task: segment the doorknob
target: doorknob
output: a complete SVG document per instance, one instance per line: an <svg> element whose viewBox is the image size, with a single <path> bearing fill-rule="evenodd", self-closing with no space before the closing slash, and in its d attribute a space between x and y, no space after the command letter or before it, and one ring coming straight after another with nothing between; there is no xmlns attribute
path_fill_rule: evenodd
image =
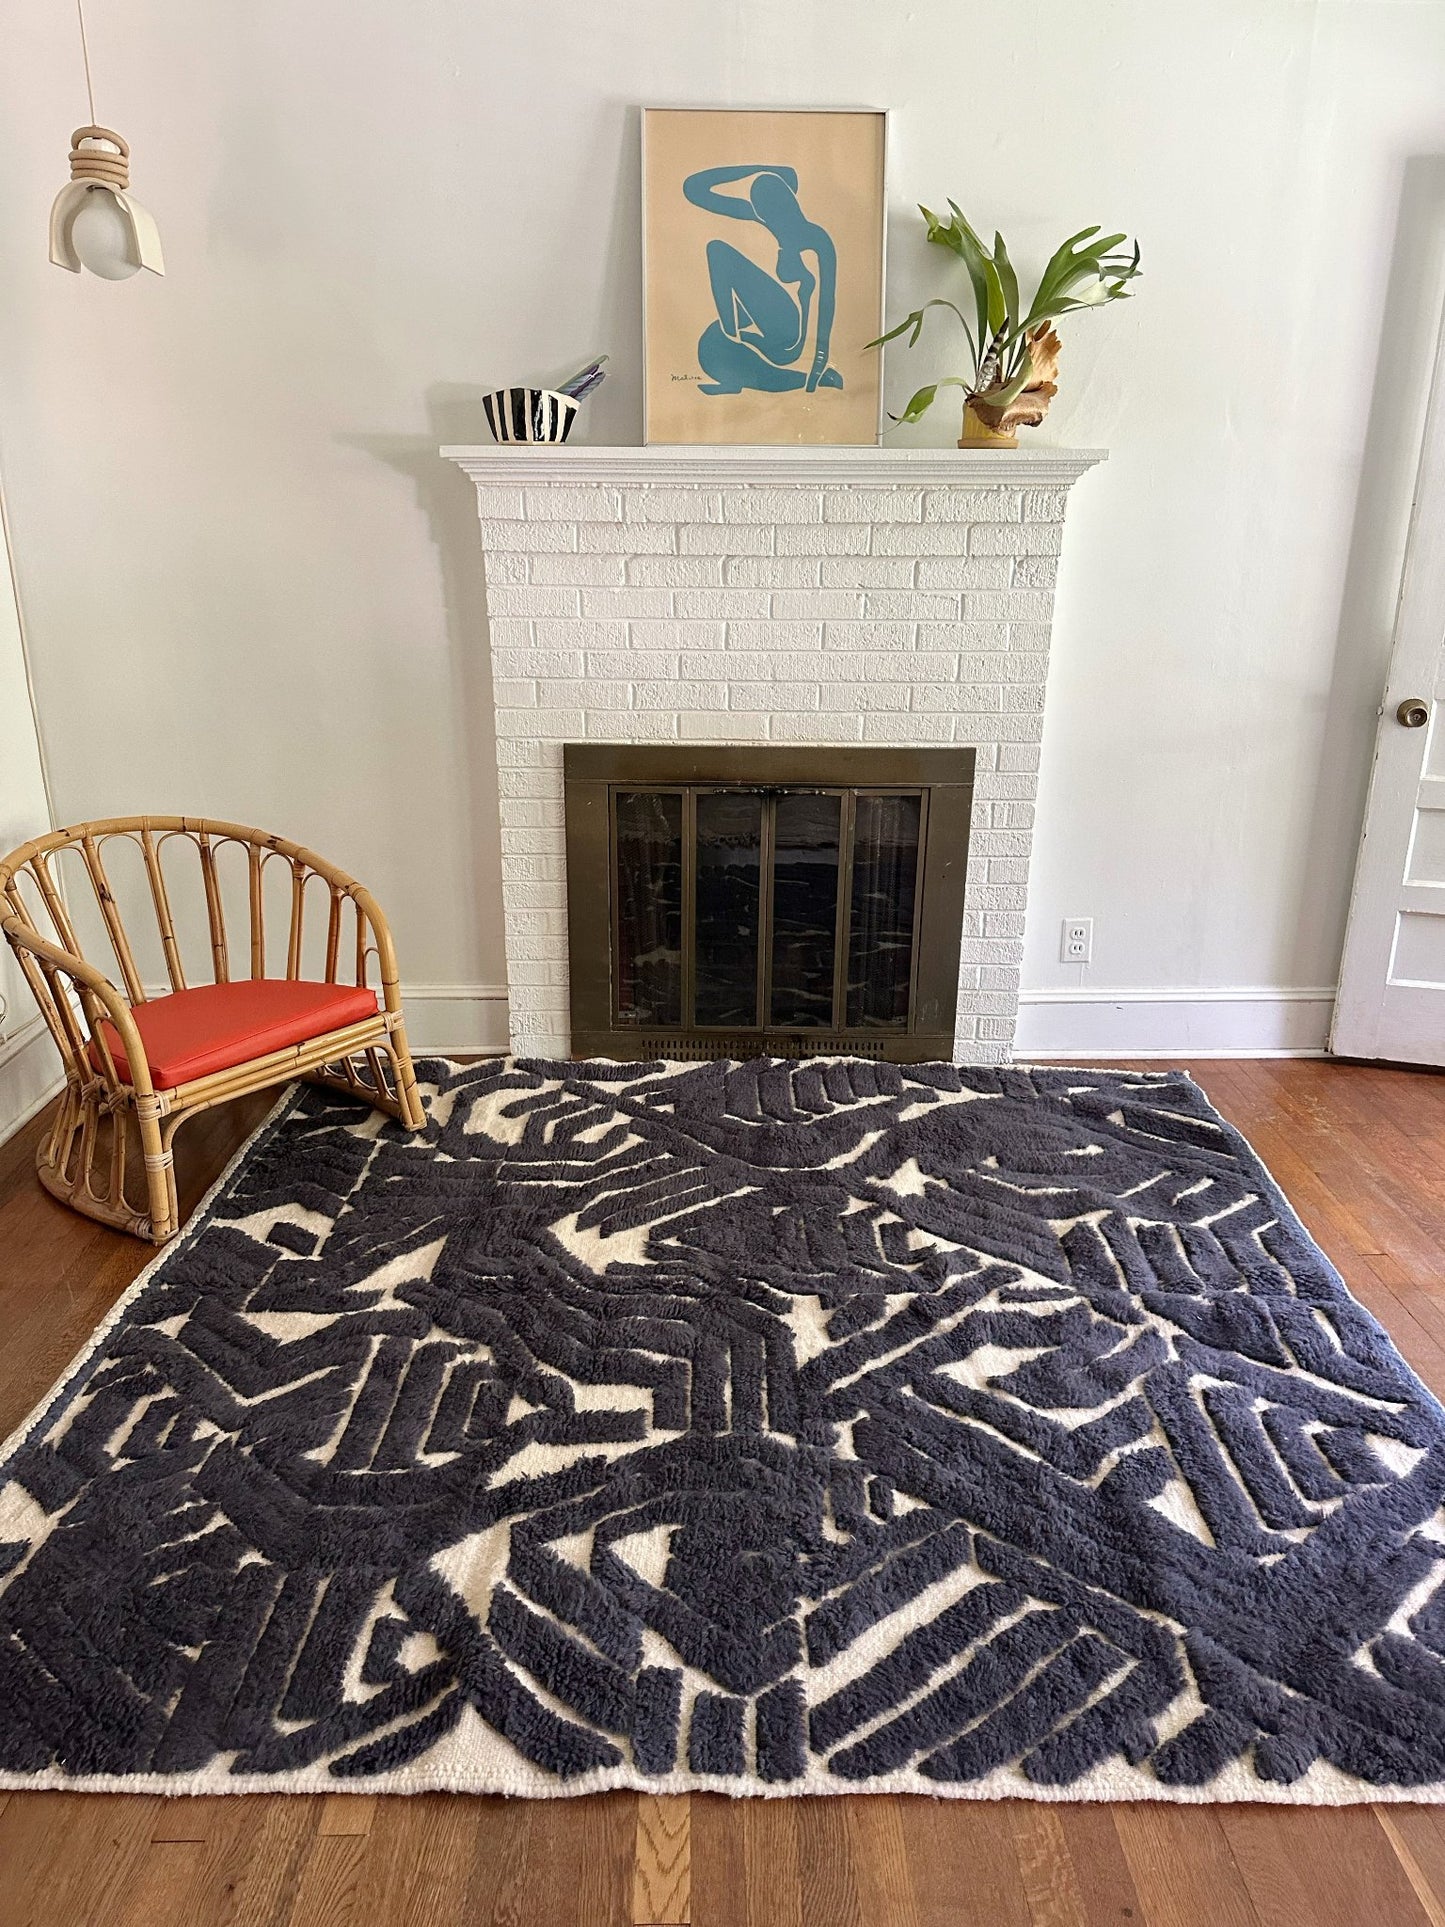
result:
<svg viewBox="0 0 1445 1927"><path fill-rule="evenodd" d="M1419 728L1425 726L1429 718L1429 710L1426 702L1419 698L1407 698L1398 705L1396 715L1399 724L1407 728Z"/></svg>

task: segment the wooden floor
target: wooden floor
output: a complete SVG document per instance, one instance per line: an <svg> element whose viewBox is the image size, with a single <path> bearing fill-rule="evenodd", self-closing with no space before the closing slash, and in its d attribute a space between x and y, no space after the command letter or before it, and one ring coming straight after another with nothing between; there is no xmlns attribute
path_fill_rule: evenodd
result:
<svg viewBox="0 0 1445 1927"><path fill-rule="evenodd" d="M877 1796L791 1800L610 1796L531 1802L448 1796L178 1798L0 1793L0 1927L263 1927L451 1927L580 1927L685 1922L706 1927L1044 1927L1123 1922L1160 1927L1445 1927L1445 1810L1403 1805L1335 1809L953 1802ZM1357 1295L1388 1326L1411 1365L1445 1395L1445 1076L1296 1061L1191 1065L1215 1104L1248 1134ZM37 1401L150 1254L140 1246L71 1215L41 1194L32 1174L36 1124L0 1150L0 1436ZM266 1106L262 1098L194 1122L180 1138L187 1210Z"/></svg>

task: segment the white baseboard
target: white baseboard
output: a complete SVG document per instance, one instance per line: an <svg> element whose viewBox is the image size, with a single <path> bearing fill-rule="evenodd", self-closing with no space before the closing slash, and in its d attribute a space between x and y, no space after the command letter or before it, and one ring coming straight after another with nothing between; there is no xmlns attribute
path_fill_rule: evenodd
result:
<svg viewBox="0 0 1445 1927"><path fill-rule="evenodd" d="M0 1144L9 1138L33 1117L60 1090L63 1081L55 1046L39 1014L22 1024L0 1045Z"/></svg>
<svg viewBox="0 0 1445 1927"><path fill-rule="evenodd" d="M1333 988L1264 987L1121 989L1066 988L1025 991L1021 996L1015 1055L1022 1059L1053 1057L1086 1059L1212 1057L1316 1057L1325 1055L1335 993Z"/></svg>

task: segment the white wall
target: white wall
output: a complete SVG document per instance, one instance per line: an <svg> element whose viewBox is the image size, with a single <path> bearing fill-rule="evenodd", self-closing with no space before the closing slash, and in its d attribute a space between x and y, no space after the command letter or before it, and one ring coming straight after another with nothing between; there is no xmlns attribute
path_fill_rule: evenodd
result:
<svg viewBox="0 0 1445 1927"><path fill-rule="evenodd" d="M39 745L27 685L18 614L0 517L0 856L49 827ZM60 1085L60 1062L9 947L0 941L0 1143Z"/></svg>
<svg viewBox="0 0 1445 1927"><path fill-rule="evenodd" d="M1026 978L1038 994L1031 1042L1094 1044L1097 1014L1135 1006L1058 1000L1073 989L1155 993L1139 1023L1198 1049L1210 1005L1157 992L1264 992L1265 1029L1283 1023L1274 990L1327 992L1336 970L1441 277L1445 184L1438 116L1445 9L1433 0L1014 0L1006 9L965 0L638 0L608 8L570 0L251 0L242 8L111 0L90 10L98 111L132 140L135 189L161 222L169 272L116 287L63 275L45 262L45 215L84 103L73 18L48 0L12 0L0 97L7 138L0 263L7 310L0 393L16 541L61 816L154 808L237 815L309 840L371 880L395 919L406 976L430 987L496 985L503 973L480 555L466 479L434 458L437 442L486 439L476 395L506 379L552 377L605 348L613 374L584 416L589 440L635 441L641 426L636 102L881 103L893 108L891 313L938 288L947 259L922 245L913 202L955 196L1032 270L1063 232L1097 219L1138 233L1147 269L1138 299L1070 324L1050 439L1114 451L1076 492L1062 573ZM422 1042L459 1044L495 1025L495 1003L419 1005ZM1056 961L1063 915L1095 918L1095 961L1084 977ZM894 350L888 381L894 404L937 367ZM1236 995L1229 1037L1259 1043Z"/></svg>

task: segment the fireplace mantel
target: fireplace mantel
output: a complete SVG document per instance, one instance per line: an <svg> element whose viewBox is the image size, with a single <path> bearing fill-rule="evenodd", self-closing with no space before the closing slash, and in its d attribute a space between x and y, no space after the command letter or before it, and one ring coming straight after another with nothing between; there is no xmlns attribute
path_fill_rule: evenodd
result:
<svg viewBox="0 0 1445 1927"><path fill-rule="evenodd" d="M496 727L511 1044L520 1055L568 1055L568 913L563 822L563 755L566 744L971 746L975 769L954 1038L958 1061L1007 1062L1014 1034L1056 576L1071 485L1105 457L1102 450L660 446L622 448L492 445L443 449L475 482L485 560Z"/></svg>
<svg viewBox="0 0 1445 1927"><path fill-rule="evenodd" d="M745 445L594 447L512 444L443 446L441 455L458 463L478 484L575 483L601 486L634 484L718 486L800 484L884 487L1067 487L1108 456L1105 450L1026 447L1015 450L970 450L912 447L790 447Z"/></svg>

